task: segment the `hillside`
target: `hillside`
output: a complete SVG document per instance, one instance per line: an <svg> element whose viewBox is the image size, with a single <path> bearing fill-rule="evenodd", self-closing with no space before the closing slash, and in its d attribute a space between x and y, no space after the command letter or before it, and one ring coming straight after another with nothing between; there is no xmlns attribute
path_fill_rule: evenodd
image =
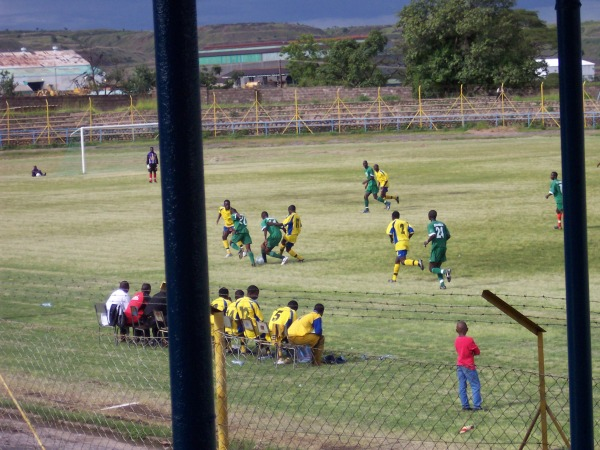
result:
<svg viewBox="0 0 600 450"><path fill-rule="evenodd" d="M93 64L108 71L116 67L131 68L141 64L154 66L154 44L153 33L148 31L109 30L107 29L78 31L62 30L48 31L44 30L28 31L0 31L0 51L18 51L23 47L32 50L48 50L55 46L64 49L75 50ZM278 23L249 23L245 24L215 25L198 27L199 47L228 44L232 45L244 43L278 41L287 41L296 39L303 34L311 34L318 38L333 37L347 37L355 35L365 35L374 28L381 29L389 38L392 44L399 40L399 30L392 25L386 27L374 26L337 27L322 29L300 24ZM582 46L585 59L600 64L600 22L587 21L582 23Z"/></svg>

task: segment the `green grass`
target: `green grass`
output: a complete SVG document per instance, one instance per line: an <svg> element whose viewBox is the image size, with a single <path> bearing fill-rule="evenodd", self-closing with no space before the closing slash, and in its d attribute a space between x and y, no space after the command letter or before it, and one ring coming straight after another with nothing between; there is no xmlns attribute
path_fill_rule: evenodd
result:
<svg viewBox="0 0 600 450"><path fill-rule="evenodd" d="M421 133L399 136L390 135L259 138L209 141L204 148L209 267L212 299L221 285L236 290L256 283L261 289L260 303L266 316L293 297L300 302L300 314L308 312L317 301L325 304L324 325L328 348L346 354L392 355L414 361L452 365L455 320L465 319L483 354L477 359L480 366L536 370L537 339L501 314L480 296L484 288L493 291L545 328L546 369L549 374L567 375L563 235L554 229L554 201L544 199L552 169L561 173L559 136L556 132L495 139L470 134ZM156 290L164 275L160 184L148 185L144 162L148 142L90 146L86 157L87 174L82 176L79 149L2 152L0 170L0 201L2 205L0 319L47 325L51 328L96 331L93 303L103 301L120 279L129 279L133 291L148 280ZM393 250L385 233L391 214L371 201L371 214L362 214L362 159L379 164L391 177L391 193L400 195L400 205L393 204L416 230L409 256L426 260L429 252L421 246L425 238L428 209L435 209L451 231L446 267L452 267L454 276L446 291L439 291L436 276L415 267L402 267L397 285L388 284L393 264ZM288 204L295 204L305 226L295 248L307 262L251 268L248 260L225 259L220 237L221 225L215 225L218 208L227 197L248 219L256 253L260 242L260 211L284 219ZM586 147L589 269L593 342L598 338L599 289L600 201L600 134L587 132ZM78 367L70 382L77 384L102 376L102 368L92 361L78 359L65 351L65 366ZM258 370L273 383L280 383L290 372L265 366ZM28 342L21 343L2 365L18 371L19 353L27 350ZM47 177L32 179L29 172L34 163L49 173ZM341 406L327 412L328 417L344 416ZM389 419L390 428L403 426L396 416ZM341 387L345 381L330 379L332 390ZM594 376L600 375L600 365L593 365ZM94 348L93 339L79 345ZM53 308L39 307L43 302L52 302ZM594 361L598 360L598 348L593 348ZM167 370L164 360L157 367Z"/></svg>

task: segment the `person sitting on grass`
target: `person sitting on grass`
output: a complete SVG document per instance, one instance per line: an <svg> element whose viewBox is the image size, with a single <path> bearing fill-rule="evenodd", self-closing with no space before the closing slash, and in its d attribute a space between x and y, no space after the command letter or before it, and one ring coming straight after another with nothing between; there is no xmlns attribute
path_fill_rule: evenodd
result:
<svg viewBox="0 0 600 450"><path fill-rule="evenodd" d="M46 173L41 170L35 165L34 164L32 171L32 177L46 176Z"/></svg>

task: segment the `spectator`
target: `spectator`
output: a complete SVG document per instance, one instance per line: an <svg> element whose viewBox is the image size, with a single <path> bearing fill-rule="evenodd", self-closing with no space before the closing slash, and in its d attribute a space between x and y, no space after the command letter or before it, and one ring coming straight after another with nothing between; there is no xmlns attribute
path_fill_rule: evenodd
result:
<svg viewBox="0 0 600 450"><path fill-rule="evenodd" d="M150 303L151 299L150 295L151 291L151 285L148 283L143 283L141 287L141 291L135 293L135 294L131 299L125 310L125 316L127 320L127 324L132 327L133 323L133 319L131 309L131 307L136 307L138 310L138 314L139 324L143 326L147 325L147 321L144 312L146 306ZM143 337L149 337L149 329L147 328L143 333Z"/></svg>
<svg viewBox="0 0 600 450"><path fill-rule="evenodd" d="M456 331L458 335L455 341L455 347L457 354L457 375L459 386L459 397L464 411L477 410L482 410L481 403L482 401L480 393L480 382L473 357L480 354L480 350L472 338L466 336L468 329L467 324L463 321L458 321L456 327ZM473 403L473 408L470 407L469 400L467 394L467 382L471 387Z"/></svg>
<svg viewBox="0 0 600 450"><path fill-rule="evenodd" d="M38 168L36 165L34 165L32 171L32 177L46 176L46 173L39 169Z"/></svg>
<svg viewBox="0 0 600 450"><path fill-rule="evenodd" d="M129 289L129 285L128 281L121 281L118 289L112 292L106 302L107 320L106 325L112 324L117 325L119 317L124 315L124 313L129 303L130 297L128 293ZM127 334L127 327L123 321L120 327L120 332L123 336Z"/></svg>
<svg viewBox="0 0 600 450"><path fill-rule="evenodd" d="M312 352L312 365L321 365L325 339L323 335L322 322L322 316L324 312L324 306L319 303L315 305L313 312L310 313L293 322L288 330L288 338L290 342L295 345L310 345Z"/></svg>
<svg viewBox="0 0 600 450"><path fill-rule="evenodd" d="M162 281L159 292L154 295L149 303L145 305L144 312L148 324L152 331L152 337L158 337L158 327L155 320L154 315L154 311L158 311L162 312L165 320L165 326L169 325L168 324L167 313L167 289L166 282Z"/></svg>

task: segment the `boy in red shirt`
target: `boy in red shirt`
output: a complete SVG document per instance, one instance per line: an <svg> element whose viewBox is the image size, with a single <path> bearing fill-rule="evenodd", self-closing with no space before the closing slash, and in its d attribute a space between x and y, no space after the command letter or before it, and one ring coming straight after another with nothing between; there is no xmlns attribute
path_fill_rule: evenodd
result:
<svg viewBox="0 0 600 450"><path fill-rule="evenodd" d="M463 410L467 411L472 410L482 410L481 404L480 383L474 360L474 356L480 354L480 350L472 338L466 336L468 329L466 322L462 321L458 321L456 327L456 331L458 335L455 341L455 347L457 354L457 375L459 386L459 395ZM467 394L467 382L471 387L473 403L473 408L471 408Z"/></svg>

